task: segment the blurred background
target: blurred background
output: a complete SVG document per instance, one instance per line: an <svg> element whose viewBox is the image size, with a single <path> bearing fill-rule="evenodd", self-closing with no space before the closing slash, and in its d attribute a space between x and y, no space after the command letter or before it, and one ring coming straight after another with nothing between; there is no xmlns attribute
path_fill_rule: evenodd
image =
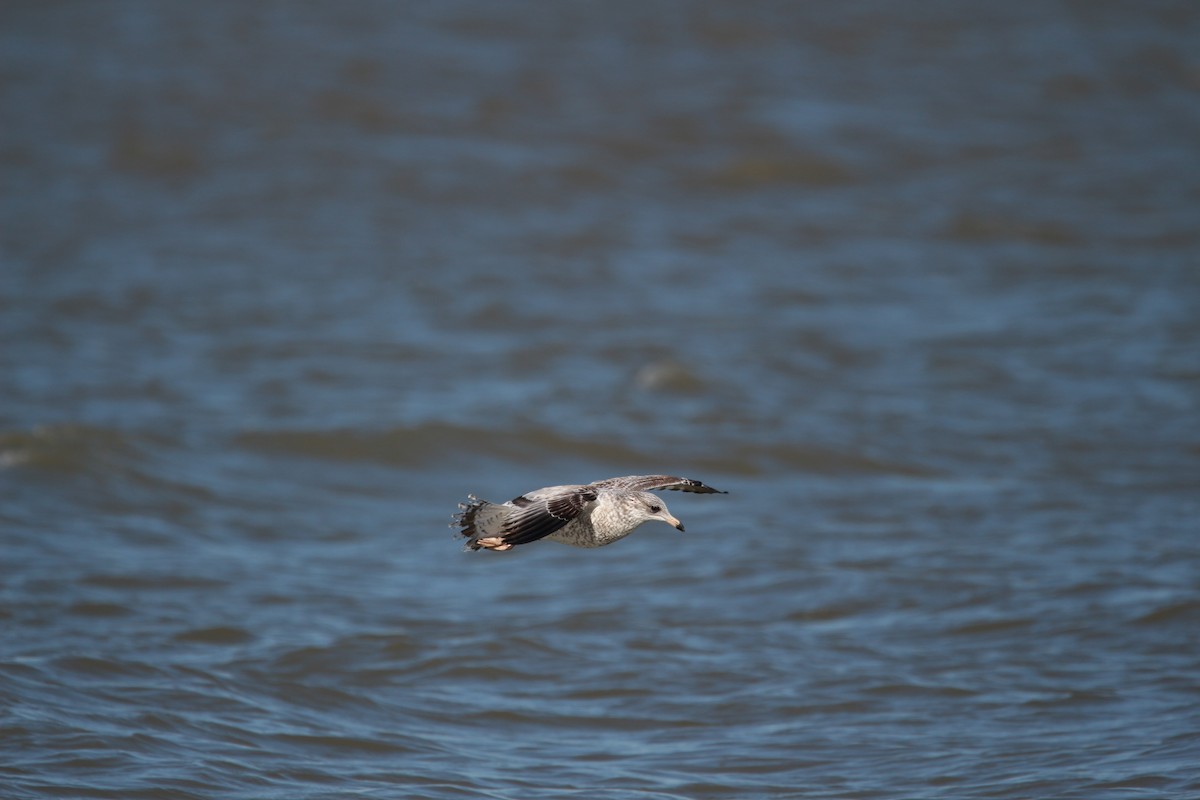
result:
<svg viewBox="0 0 1200 800"><path fill-rule="evenodd" d="M104 1L0 5L0 781L6 798L380 798L1176 797L1200 795L1200 54L1200 6L1190 2L898 3L667 2L161 3ZM448 518L468 492L499 501L540 486L657 471L701 479L729 495L667 495L687 534L651 524L614 546L588 552L544 542L503 554L462 552Z"/></svg>

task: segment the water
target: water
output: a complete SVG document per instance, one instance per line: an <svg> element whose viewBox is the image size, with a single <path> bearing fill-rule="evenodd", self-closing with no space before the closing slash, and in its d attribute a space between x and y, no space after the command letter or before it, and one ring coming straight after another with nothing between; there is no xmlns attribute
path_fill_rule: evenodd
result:
<svg viewBox="0 0 1200 800"><path fill-rule="evenodd" d="M1191 3L899 4L162 4L6 4L0 15L0 546L0 793L6 798L1010 798L1187 797L1200 795L1200 360L1200 61L1200 14ZM462 552L446 522L468 491L497 501L542 485L661 470L705 480L729 495L667 497L688 533L651 525L612 547L587 552L544 542L503 554Z"/></svg>

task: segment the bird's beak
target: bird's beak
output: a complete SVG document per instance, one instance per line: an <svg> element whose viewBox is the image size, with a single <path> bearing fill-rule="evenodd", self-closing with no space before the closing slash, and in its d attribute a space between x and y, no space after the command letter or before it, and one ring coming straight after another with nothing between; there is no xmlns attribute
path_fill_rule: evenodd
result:
<svg viewBox="0 0 1200 800"><path fill-rule="evenodd" d="M678 519L671 515L667 515L666 520L667 522L677 529L682 532L684 531L684 526Z"/></svg>

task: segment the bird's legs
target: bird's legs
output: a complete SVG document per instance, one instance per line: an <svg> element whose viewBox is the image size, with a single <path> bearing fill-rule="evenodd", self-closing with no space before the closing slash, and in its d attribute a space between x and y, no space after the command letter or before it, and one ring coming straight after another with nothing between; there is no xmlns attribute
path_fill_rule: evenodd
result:
<svg viewBox="0 0 1200 800"><path fill-rule="evenodd" d="M505 551L512 548L514 545L505 542L502 537L495 536L476 539L476 543L481 547L498 551Z"/></svg>

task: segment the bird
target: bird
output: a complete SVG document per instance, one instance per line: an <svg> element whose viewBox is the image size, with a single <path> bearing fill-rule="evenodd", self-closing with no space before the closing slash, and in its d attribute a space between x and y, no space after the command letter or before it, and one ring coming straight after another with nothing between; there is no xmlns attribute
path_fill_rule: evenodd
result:
<svg viewBox="0 0 1200 800"><path fill-rule="evenodd" d="M666 475L637 475L611 478L586 484L560 485L533 490L498 505L469 494L467 502L458 504L460 511L452 516L452 523L467 540L463 550L474 551L481 549L505 551L543 538L579 547L592 548L611 544L627 536L644 523L653 520L665 522L682 532L685 526L670 513L662 499L648 490L674 490L701 494L726 493L693 479Z"/></svg>

